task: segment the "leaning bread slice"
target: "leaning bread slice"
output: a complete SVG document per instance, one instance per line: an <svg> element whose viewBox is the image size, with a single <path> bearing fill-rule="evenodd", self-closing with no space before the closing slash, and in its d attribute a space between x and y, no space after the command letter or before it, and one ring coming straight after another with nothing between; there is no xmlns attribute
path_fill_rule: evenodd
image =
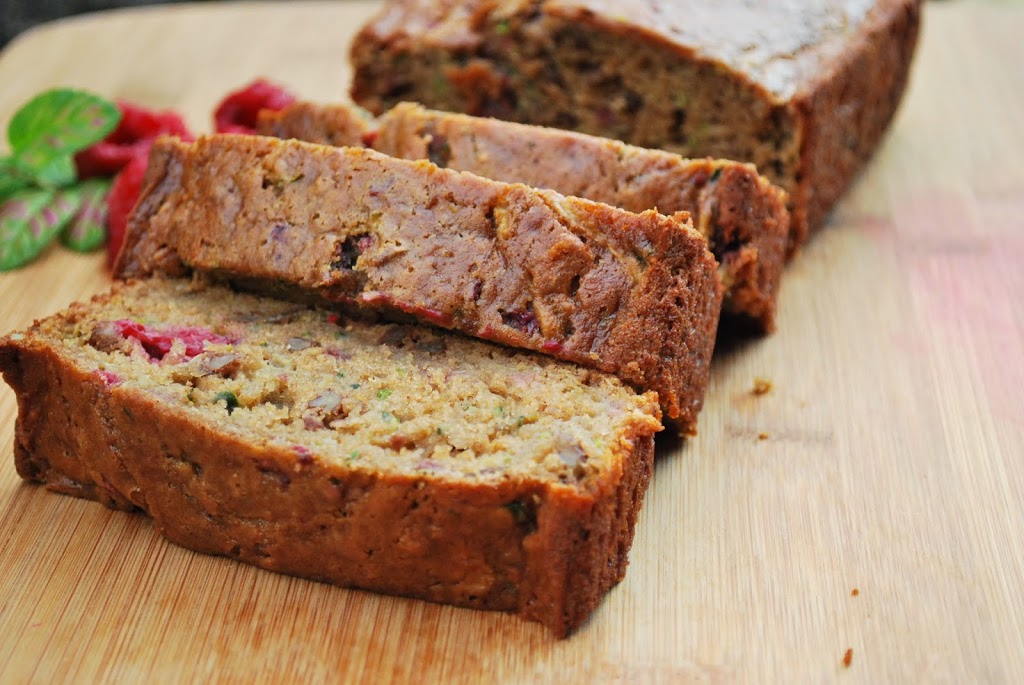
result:
<svg viewBox="0 0 1024 685"><path fill-rule="evenodd" d="M155 143L142 195L134 211L115 272L126 278L156 273L183 274L189 269L216 273L253 288L329 300L386 316L408 317L504 344L537 351L614 374L637 388L657 391L665 415L685 432L693 431L706 388L722 297L716 264L702 237L680 219L650 211L637 215L607 205L440 168L426 161L412 162L357 148L340 148L255 136L208 136L191 145L168 139Z"/></svg>
<svg viewBox="0 0 1024 685"><path fill-rule="evenodd" d="M157 278L128 284L0 340L0 369L18 396L15 459L19 474L60 492L98 500L113 508L145 510L168 540L193 550L232 557L270 570L356 587L462 606L516 612L563 635L586 619L609 588L623 578L635 523L653 463L653 433L661 428L654 393L639 395L610 375L428 328L347 321L307 306L237 293L198 282Z"/></svg>
<svg viewBox="0 0 1024 685"><path fill-rule="evenodd" d="M774 330L778 292L790 233L786 194L757 173L752 165L724 160L701 159L689 160L672 153L633 146L614 140L564 130L431 110L405 102L382 114L373 130L366 111L352 105L319 105L299 101L283 111L262 111L258 130L263 134L333 145L370 145L375 150L404 159L428 159L439 166L469 172L500 181L522 183L613 205L636 213L653 208L665 214L688 210L696 230L705 236L716 259L725 289L723 312L753 321L762 331Z"/></svg>
<svg viewBox="0 0 1024 685"><path fill-rule="evenodd" d="M417 101L429 107L581 131L692 157L715 157L750 162L788 193L793 226L791 248L795 249L818 227L876 150L904 94L919 32L922 0L670 0L460 0L387 0L351 42L352 99L378 115L401 101Z"/></svg>
<svg viewBox="0 0 1024 685"><path fill-rule="evenodd" d="M335 146L372 146L377 124L375 118L368 111L353 105L322 105L306 101L299 101L279 110L264 109L258 112L256 130L261 135Z"/></svg>

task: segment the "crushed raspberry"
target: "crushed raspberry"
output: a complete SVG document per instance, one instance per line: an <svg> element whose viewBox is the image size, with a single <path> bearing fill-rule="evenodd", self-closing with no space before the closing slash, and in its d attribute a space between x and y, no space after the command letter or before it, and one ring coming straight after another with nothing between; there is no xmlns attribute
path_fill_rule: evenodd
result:
<svg viewBox="0 0 1024 685"><path fill-rule="evenodd" d="M286 90L264 79L257 79L241 89L228 94L217 107L214 113L215 130L219 133L239 133L248 134L255 133L259 112L264 109L277 111L283 109L295 101L295 97Z"/></svg>
<svg viewBox="0 0 1024 685"><path fill-rule="evenodd" d="M378 137L378 130L372 130L367 132L362 135L362 143L364 147L372 148L374 145Z"/></svg>
<svg viewBox="0 0 1024 685"><path fill-rule="evenodd" d="M400 300L379 291L367 291L359 294L358 300L369 305L375 305L379 304L388 307L422 318L429 322L442 327L452 327L454 323L453 317L440 310L412 304Z"/></svg>
<svg viewBox="0 0 1024 685"><path fill-rule="evenodd" d="M101 379L106 387L112 387L120 384L124 381L116 374L106 370L98 370L96 373Z"/></svg>
<svg viewBox="0 0 1024 685"><path fill-rule="evenodd" d="M118 104L122 117L117 127L104 139L76 155L75 160L80 179L96 176L113 176L138 157L147 157L152 141L163 134L174 135L188 141L195 140L181 116L172 111L159 112L143 108L121 100Z"/></svg>
<svg viewBox="0 0 1024 685"><path fill-rule="evenodd" d="M162 329L156 329L128 319L113 321L114 327L121 336L138 341L154 361L162 360L170 351L174 342L179 339L185 346L184 357L191 360L203 352L205 343L230 344L236 341L214 333L202 327L183 327L173 326Z"/></svg>
<svg viewBox="0 0 1024 685"><path fill-rule="evenodd" d="M299 463L304 465L308 465L312 463L313 459L311 451L306 447L299 445L294 445L293 448L297 456Z"/></svg>
<svg viewBox="0 0 1024 685"><path fill-rule="evenodd" d="M148 163L148 158L144 156L133 159L116 177L107 196L108 213L107 224L108 230L107 253L107 261L108 267L112 267L123 244L129 214L141 194L143 180Z"/></svg>

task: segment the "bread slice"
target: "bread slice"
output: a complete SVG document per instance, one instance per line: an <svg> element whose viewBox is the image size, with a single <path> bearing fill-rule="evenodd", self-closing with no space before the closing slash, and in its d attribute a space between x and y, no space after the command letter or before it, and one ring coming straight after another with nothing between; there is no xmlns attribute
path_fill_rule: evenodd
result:
<svg viewBox="0 0 1024 685"><path fill-rule="evenodd" d="M331 105L323 106L309 101L298 101L280 110L263 109L258 113L256 129L259 134L285 139L295 139L324 145L339 146L371 147L377 124L375 118L365 109L348 105Z"/></svg>
<svg viewBox="0 0 1024 685"><path fill-rule="evenodd" d="M140 277L156 272L179 275L190 269L218 274L258 289L323 299L384 316L414 319L516 347L534 350L616 375L637 388L657 391L665 416L685 432L693 432L706 388L722 296L715 261L702 237L683 222L685 214L670 218L651 211L637 215L605 205L436 167L427 161L411 162L356 148L337 148L260 136L208 136L191 145L168 139L155 143L142 195L131 217L125 243L115 270L121 277Z"/></svg>
<svg viewBox="0 0 1024 685"><path fill-rule="evenodd" d="M788 243L789 221L785 193L757 174L753 165L714 159L687 160L668 152L640 148L609 139L569 131L429 110L412 103L402 103L383 114L375 124L361 108L342 104L326 105L298 102L281 111L263 110L258 128L261 134L332 145L368 145L377 151L405 159L427 159L441 167L467 171L491 179L552 189L562 194L583 197L639 213L652 208L665 214L688 210L696 230L704 235L719 265L719 273L725 287L723 313L748 319L763 331L774 331L778 292Z"/></svg>
<svg viewBox="0 0 1024 685"><path fill-rule="evenodd" d="M145 510L166 538L189 549L231 557L267 569L328 582L467 607L515 612L564 635L585 620L609 589L623 578L634 526L653 464L653 434L661 428L654 393L639 395L612 376L428 328L355 322L307 306L242 294L204 283L157 278L127 284L0 340L0 370L18 396L15 454L18 473L56 491L97 500L113 508Z"/></svg>
<svg viewBox="0 0 1024 685"><path fill-rule="evenodd" d="M878 145L903 95L918 35L921 0L898 0L761 2L682 0L669 2L590 0L505 1L389 0L352 42L353 100L377 114L402 101L413 100L433 108L581 131L692 157L727 158L751 163L790 195L794 249L820 224Z"/></svg>

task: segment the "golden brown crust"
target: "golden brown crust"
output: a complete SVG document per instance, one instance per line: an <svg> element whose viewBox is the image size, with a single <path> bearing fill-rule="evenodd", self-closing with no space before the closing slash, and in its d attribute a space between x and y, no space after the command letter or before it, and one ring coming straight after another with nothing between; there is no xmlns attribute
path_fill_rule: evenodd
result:
<svg viewBox="0 0 1024 685"><path fill-rule="evenodd" d="M178 275L189 267L255 283L291 285L333 301L388 316L400 315L516 347L530 349L615 374L637 387L657 390L665 415L685 432L693 431L706 386L722 297L715 261L701 236L679 220L649 212L634 214L598 203L439 168L425 161L411 162L356 148L335 148L249 136L213 136L188 145L168 140L155 143L141 200L134 211L115 273L126 278L161 272Z"/></svg>
<svg viewBox="0 0 1024 685"><path fill-rule="evenodd" d="M834 205L852 183L879 144L894 116L906 88L921 22L921 3L917 0L882 0L876 3L859 29L833 61L824 62L812 81L801 89L794 101L802 116L801 172L794 201L792 249L798 248L810 232L822 225Z"/></svg>
<svg viewBox="0 0 1024 685"><path fill-rule="evenodd" d="M545 624L562 637L585 620L606 592L622 578L636 518L653 465L653 436L624 432L610 448L616 455L610 468L584 489L531 479L482 483L349 468L342 463L271 444L260 444L200 420L138 388L107 384L102 376L81 367L58 346L24 334L0 340L0 370L17 395L19 414L14 438L17 473L57 491L97 500L114 509L141 509L153 517L156 529L176 544L201 552L227 556L267 569L333 583L469 607L513 612Z"/></svg>
<svg viewBox="0 0 1024 685"><path fill-rule="evenodd" d="M762 331L774 330L777 296L790 229L785 193L760 176L752 166L723 160L686 160L674 154L627 145L617 141L569 131L430 110L410 103L401 104L381 115L372 134L347 135L354 122L366 122L365 114L354 106L297 103L284 111L265 113L260 133L324 144L357 145L367 141L376 151L409 160L428 159L439 166L466 171L491 179L540 187L613 205L636 213L653 208L665 214L688 210L696 229L707 238L726 287L723 309L727 313L752 319Z"/></svg>
<svg viewBox="0 0 1024 685"><path fill-rule="evenodd" d="M548 603L562 607L563 617L569 626L578 625L593 612L605 593L624 578L638 514L653 471L654 439L629 446L633 456L610 494L583 511L577 499L561 498L560 533L536 538L536 545L527 545L528 555L536 557L536 567L546 566L545 558L561 558L565 566L564 587L557 589L552 585L542 584L555 595ZM558 544L568 544L569 553L554 554ZM554 523L556 516L552 514L549 519ZM552 512L559 510L553 506Z"/></svg>

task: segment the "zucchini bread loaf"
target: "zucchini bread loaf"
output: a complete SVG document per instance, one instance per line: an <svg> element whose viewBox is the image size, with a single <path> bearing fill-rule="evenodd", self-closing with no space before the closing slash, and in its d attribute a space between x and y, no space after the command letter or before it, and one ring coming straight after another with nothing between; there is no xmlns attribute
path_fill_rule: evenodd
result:
<svg viewBox="0 0 1024 685"><path fill-rule="evenodd" d="M287 302L241 294L202 282L158 278L127 284L0 340L0 369L18 397L15 456L18 473L56 491L97 500L112 508L145 510L168 540L196 551L227 556L268 569L327 582L468 607L515 612L564 635L585 620L606 592L623 577L636 519L651 471L659 409L653 393L639 395L611 376L527 352L519 352L424 327L368 324Z"/></svg>
<svg viewBox="0 0 1024 685"><path fill-rule="evenodd" d="M725 288L723 312L748 318L766 332L774 329L778 286L784 264L789 225L785 194L759 175L752 166L723 160L686 160L674 154L627 145L617 141L569 131L429 110L411 103L401 103L381 116L374 129L362 109L343 105L317 105L299 101L285 110L262 112L258 130L263 134L333 145L369 145L379 152L407 159L428 159L439 166L470 172L491 179L553 189L561 194L583 197L638 212L653 208L665 214L688 210L695 228L708 240L710 250L719 263L719 273Z"/></svg>
<svg viewBox="0 0 1024 685"><path fill-rule="evenodd" d="M402 100L416 100L430 107L582 131L691 157L725 158L755 163L759 171L790 194L795 248L823 219L877 146L901 99L918 33L921 0L799 0L791 2L680 0L531 0L447 2L443 0L388 0L379 14L357 35L350 53L355 68L352 99L378 114Z"/></svg>
<svg viewBox="0 0 1024 685"><path fill-rule="evenodd" d="M209 136L189 145L168 138L154 144L143 192L131 216L125 244L114 271L123 277L140 277L156 272L179 276L190 269L217 274L249 288L346 304L354 310L430 323L519 348L531 349L614 374L635 387L657 391L665 415L684 432L693 432L707 383L722 296L716 265L703 237L683 222L685 214L672 218L651 211L640 214L523 185L502 183L420 162L401 160L361 148L340 148L255 136Z"/></svg>

